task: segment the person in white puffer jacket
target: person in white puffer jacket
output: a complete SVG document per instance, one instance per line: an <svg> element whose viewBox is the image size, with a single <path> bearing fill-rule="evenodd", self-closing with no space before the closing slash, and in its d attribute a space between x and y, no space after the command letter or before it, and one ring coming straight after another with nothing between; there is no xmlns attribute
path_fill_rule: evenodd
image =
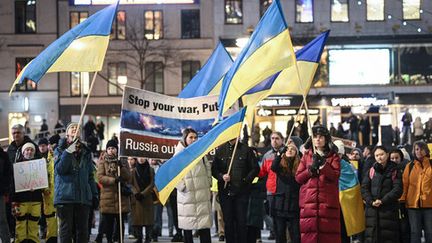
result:
<svg viewBox="0 0 432 243"><path fill-rule="evenodd" d="M178 222L180 228L184 230L184 242L186 243L193 242L192 230L198 230L201 243L211 243L210 229L212 225L211 191L210 190L212 181L211 170L211 165L205 156L183 177L176 187L177 191ZM198 136L196 131L190 128L188 128L183 131L183 135L182 139L178 144L176 148L175 155L197 140Z"/></svg>

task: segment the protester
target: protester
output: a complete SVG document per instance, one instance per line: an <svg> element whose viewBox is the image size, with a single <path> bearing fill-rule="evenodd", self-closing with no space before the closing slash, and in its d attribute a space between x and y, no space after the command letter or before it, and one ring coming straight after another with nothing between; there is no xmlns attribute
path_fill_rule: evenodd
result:
<svg viewBox="0 0 432 243"><path fill-rule="evenodd" d="M99 144L102 144L102 142L104 139L105 125L102 120L99 120L96 125L96 129L97 137L99 140Z"/></svg>
<svg viewBox="0 0 432 243"><path fill-rule="evenodd" d="M416 117L416 118L413 124L413 130L415 141L416 141L420 140L424 138L424 133L423 124L420 117Z"/></svg>
<svg viewBox="0 0 432 243"><path fill-rule="evenodd" d="M47 164L48 182L49 187L43 190L43 213L41 216L41 220L43 216L45 221L45 225L46 229L42 231L44 234L42 238L45 239L46 243L52 243L57 242L57 234L58 228L56 216L56 211L54 205L54 158L53 151L49 149L49 141L45 138L41 138L38 143L38 147L42 157L46 159Z"/></svg>
<svg viewBox="0 0 432 243"><path fill-rule="evenodd" d="M54 133L56 134L63 133L64 131L65 126L64 125L62 121L62 120L59 119L56 124L54 128Z"/></svg>
<svg viewBox="0 0 432 243"><path fill-rule="evenodd" d="M217 180L213 177L212 178L212 185L211 189L212 193L212 208L214 212L214 221L216 226L217 236L218 238L219 236L219 241L225 241L225 237L223 215L219 200L217 184Z"/></svg>
<svg viewBox="0 0 432 243"><path fill-rule="evenodd" d="M33 188L29 188L30 190L21 192L17 192L13 193L11 198L12 204L12 211L15 217L16 221L16 226L15 230L16 234L15 241L16 243L27 242L39 242L38 229L38 221L41 215L42 193L42 189L34 190ZM17 163L25 161L28 161L39 158L35 158L36 150L35 144L28 142L22 146L21 150L21 154L16 160ZM17 181L13 182L17 184Z"/></svg>
<svg viewBox="0 0 432 243"><path fill-rule="evenodd" d="M401 243L409 243L410 241L410 228L408 212L403 202L399 203L399 208L400 230L400 239L399 239ZM407 164L407 162L404 158L403 152L399 149L395 149L391 151L390 152L390 161L395 162L393 163L397 164L399 170L402 175Z"/></svg>
<svg viewBox="0 0 432 243"><path fill-rule="evenodd" d="M218 190L219 198L224 218L225 228L225 241L228 243L245 243L247 240L247 227L246 223L247 217L247 204L249 200L250 191L250 187L253 180L258 174L259 168L255 154L246 144L238 143L232 163L231 171L228 171L235 145L237 139L233 139L219 147L216 152L212 166L212 174L218 181Z"/></svg>
<svg viewBox="0 0 432 243"><path fill-rule="evenodd" d="M184 243L193 243L192 230L197 230L200 238L200 242L211 242L210 230L212 223L211 192L210 190L212 181L211 172L211 165L205 156L201 161L196 164L179 182L176 187L177 191L177 198L178 218L179 228L183 229L184 235ZM178 144L176 148L175 154L180 152L197 140L198 136L195 130L188 128L183 130L182 140Z"/></svg>
<svg viewBox="0 0 432 243"><path fill-rule="evenodd" d="M132 224L135 229L135 232L137 239L134 243L143 243L143 225L145 228L145 241L146 243L151 241L151 237L154 220L153 201L153 196L152 196L154 184L154 172L146 159L140 158L136 166L132 171L132 188L133 196L131 197L132 215Z"/></svg>
<svg viewBox="0 0 432 243"><path fill-rule="evenodd" d="M360 182L362 183L365 176L367 176L369 170L373 165L375 162L375 160L372 152L374 148L373 146L366 146L363 151L363 155L364 161L361 172Z"/></svg>
<svg viewBox="0 0 432 243"><path fill-rule="evenodd" d="M10 236L9 226L7 220L6 216L5 197L7 197L11 189L12 179L13 172L12 165L6 152L3 151L3 149L0 149L0 240L3 242L10 242L11 237Z"/></svg>
<svg viewBox="0 0 432 243"><path fill-rule="evenodd" d="M432 169L430 157L430 151L426 143L422 141L416 141L413 146L413 161L405 167L403 175L403 194L399 201L404 202L408 212L411 234L411 242L421 242L422 231L424 231L426 242L432 242Z"/></svg>
<svg viewBox="0 0 432 243"><path fill-rule="evenodd" d="M48 136L49 134L48 130L49 130L46 119L42 119L44 120L41 122L43 122L40 129L40 133L39 134L40 138L44 138Z"/></svg>
<svg viewBox="0 0 432 243"><path fill-rule="evenodd" d="M366 221L365 242L398 242L399 238L398 209L399 209L398 200L402 193L402 186L401 175L395 163L389 160L389 154L387 149L382 146L378 146L373 150L373 155L376 161L365 176L364 176L361 191L366 207L365 211Z"/></svg>
<svg viewBox="0 0 432 243"><path fill-rule="evenodd" d="M55 191L54 204L56 207L59 220L59 235L61 243L68 243L72 242L81 243L88 242L88 221L90 210L92 205L98 203L98 194L94 178L94 168L90 151L85 145L80 142L78 124L76 123L70 123L66 130L66 138L61 139L58 146L55 151L55 162L54 166L55 184ZM78 137L74 140L75 134Z"/></svg>
<svg viewBox="0 0 432 243"><path fill-rule="evenodd" d="M300 161L298 149L293 142L286 147L281 147L279 151L276 154L271 166L271 170L277 174L276 189L273 201L273 205L271 208L271 213L273 217L276 231L276 243L282 243L287 242L286 235L286 230L288 225L289 234L292 243L300 243L299 212L300 212L299 205L299 185L294 178Z"/></svg>
<svg viewBox="0 0 432 243"><path fill-rule="evenodd" d="M350 133L351 137L350 138L358 143L359 141L359 120L356 115L351 112L350 111L350 115L347 121L350 125Z"/></svg>
<svg viewBox="0 0 432 243"><path fill-rule="evenodd" d="M340 234L340 212L338 183L340 172L340 159L336 152L336 147L332 144L329 132L324 126L316 126L312 128L313 138L308 140L304 146L306 150L302 158L298 169L296 173L296 181L301 185L299 205L300 207L300 220L301 242L333 242L338 243L341 241Z"/></svg>
<svg viewBox="0 0 432 243"><path fill-rule="evenodd" d="M117 156L118 144L113 140L109 140L106 145L106 153L101 154L100 161L98 162L97 173L98 182L102 184L102 188L100 198L100 211L103 218L105 228L103 231L106 235L108 242L113 242L113 233L114 223L117 222L116 226L124 228L124 222L130 209L129 195L127 195L127 186L130 180L130 173L127 165L123 165ZM121 184L121 202L121 206L119 199L119 184ZM123 219L120 222L120 212ZM119 228L117 232L121 232Z"/></svg>
<svg viewBox="0 0 432 243"><path fill-rule="evenodd" d="M403 124L402 129L402 145L409 143L411 134L411 124L413 120L412 117L411 112L410 114L408 107L405 111L405 114L403 115L401 120Z"/></svg>
<svg viewBox="0 0 432 243"><path fill-rule="evenodd" d="M266 183L267 195L267 199L269 210L269 215L271 215L272 208L274 196L277 190L277 174L271 169L272 163L274 159L277 152L284 146L283 143L284 140L282 134L276 131L271 133L270 137L271 141L271 149L265 153L262 159L262 163L259 174L259 178L267 177ZM272 222L273 227L270 230L270 240L274 238L275 230L274 223ZM272 220L273 221L273 217Z"/></svg>
<svg viewBox="0 0 432 243"><path fill-rule="evenodd" d="M270 144L270 137L272 133L272 131L267 125L262 132L262 136L264 137L264 147L268 147Z"/></svg>
<svg viewBox="0 0 432 243"><path fill-rule="evenodd" d="M132 225L132 213L131 211L128 215L128 238L131 239L135 239L136 237L135 231L133 226ZM137 158L133 157L128 157L127 160L128 163L131 176L132 179L134 168L135 170L138 161Z"/></svg>

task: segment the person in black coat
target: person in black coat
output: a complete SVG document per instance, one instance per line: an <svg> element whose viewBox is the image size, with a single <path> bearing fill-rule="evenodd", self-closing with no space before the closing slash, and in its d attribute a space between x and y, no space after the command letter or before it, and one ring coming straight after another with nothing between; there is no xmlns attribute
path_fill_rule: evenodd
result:
<svg viewBox="0 0 432 243"><path fill-rule="evenodd" d="M362 195L366 205L365 213L366 217L366 221L365 242L393 242L399 242L399 226L398 222L399 218L398 212L399 206L398 200L403 193L401 174L397 164L389 160L389 154L387 149L382 146L377 146L373 152L376 162L363 177L363 181L361 189Z"/></svg>
<svg viewBox="0 0 432 243"><path fill-rule="evenodd" d="M6 215L6 211L4 197L6 194L7 196L11 189L12 179L12 175L13 171L11 162L9 161L8 154L0 148L0 205L0 241L5 242L10 242L10 234L7 220Z"/></svg>
<svg viewBox="0 0 432 243"><path fill-rule="evenodd" d="M292 243L300 243L300 234L299 215L300 211L299 204L299 192L300 186L295 179L295 175L300 161L299 154L296 145L292 143L287 146L282 147L276 154L276 156L272 163L271 168L277 175L277 184L272 207L271 214L274 218L276 233L276 242L279 243L287 242L286 235L286 229L288 225L290 237Z"/></svg>

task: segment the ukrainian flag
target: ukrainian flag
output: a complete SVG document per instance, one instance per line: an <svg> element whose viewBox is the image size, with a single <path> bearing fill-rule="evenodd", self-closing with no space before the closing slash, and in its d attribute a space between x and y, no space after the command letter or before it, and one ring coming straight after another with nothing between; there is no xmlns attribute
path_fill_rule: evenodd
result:
<svg viewBox="0 0 432 243"><path fill-rule="evenodd" d="M254 113L254 108L258 103L258 102L271 95L285 95L290 94L305 95L307 94L312 83L327 39L330 31L326 31L318 36L302 48L296 52L297 67L294 65L287 68L266 79L245 93L242 98L243 105L252 107L246 112L246 119L249 125L251 125ZM299 75L301 80L301 81L298 80Z"/></svg>
<svg viewBox="0 0 432 243"><path fill-rule="evenodd" d="M159 169L155 177L155 184L159 195L159 199L162 204L165 204L170 194L175 187L184 176L189 171L209 152L213 149L222 144L237 137L241 130L246 108L243 109L224 120L214 127L207 133L197 141L187 147L162 165Z"/></svg>
<svg viewBox="0 0 432 243"><path fill-rule="evenodd" d="M362 199L360 185L357 175L354 170L351 164L343 159L341 159L341 172L339 180L339 198L344 221L346 226L347 234L349 236L365 231L365 217L363 201Z"/></svg>
<svg viewBox="0 0 432 243"><path fill-rule="evenodd" d="M101 71L105 54L108 46L112 24L117 10L118 2L97 12L87 19L64 34L58 39L52 43L27 65L24 68L18 76L11 88L11 93L16 84L20 84L26 79L38 83L45 73L58 72L82 72Z"/></svg>
<svg viewBox="0 0 432 243"><path fill-rule="evenodd" d="M295 57L289 32L280 4L279 0L274 0L267 10L254 31L247 44L243 49L224 78L219 98L219 113L218 117L220 121L225 113L229 108L233 104L245 93L263 80L288 67L295 64Z"/></svg>
<svg viewBox="0 0 432 243"><path fill-rule="evenodd" d="M224 76L228 71L232 65L233 61L230 55L225 48L222 43L219 43L209 58L206 63L202 68L189 82L180 93L178 96L180 98L189 98L214 94L219 94L222 82L221 81Z"/></svg>

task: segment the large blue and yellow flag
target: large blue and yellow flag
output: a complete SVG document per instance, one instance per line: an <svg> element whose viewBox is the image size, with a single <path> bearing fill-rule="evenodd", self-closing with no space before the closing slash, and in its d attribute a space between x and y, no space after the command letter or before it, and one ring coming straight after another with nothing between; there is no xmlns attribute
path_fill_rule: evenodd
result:
<svg viewBox="0 0 432 243"><path fill-rule="evenodd" d="M20 84L26 79L38 83L45 73L58 72L84 72L101 71L105 55L109 42L111 28L116 12L118 6L118 2L97 12L81 23L65 33L58 39L52 43L27 65L24 68L18 76L11 88L11 92L16 84Z"/></svg>
<svg viewBox="0 0 432 243"><path fill-rule="evenodd" d="M225 48L222 43L219 43L209 58L206 63L202 68L189 82L183 89L178 96L180 98L190 98L194 97L210 95L214 94L215 95L219 94L222 82L222 79L228 71L232 65L233 61L230 55Z"/></svg>
<svg viewBox="0 0 432 243"><path fill-rule="evenodd" d="M339 180L339 198L344 221L346 226L347 235L350 236L361 232L365 230L365 217L363 201L362 199L360 185L357 175L352 165L347 161L341 158L341 172Z"/></svg>
<svg viewBox="0 0 432 243"><path fill-rule="evenodd" d="M218 146L237 137L241 130L246 108L243 109L227 118L223 121L214 127L206 134L198 140L164 163L159 169L155 177L155 184L159 194L159 199L162 204L165 204L171 192L183 177L209 152Z"/></svg>
<svg viewBox="0 0 432 243"><path fill-rule="evenodd" d="M251 125L254 113L254 108L258 103L258 102L271 95L286 95L290 94L303 95L307 94L311 86L327 39L330 31L326 31L318 36L302 48L296 52L297 66L295 65L289 67L281 71L266 79L245 93L242 97L243 106L247 106L251 107L247 110L246 119L249 125ZM301 80L298 79L299 76Z"/></svg>
<svg viewBox="0 0 432 243"><path fill-rule="evenodd" d="M247 43L224 78L219 98L219 112L218 119L222 120L223 115L229 108L233 104L245 93L263 80L288 67L295 64L295 57L289 32L280 4L279 0L274 0L265 13L257 25L255 30Z"/></svg>

